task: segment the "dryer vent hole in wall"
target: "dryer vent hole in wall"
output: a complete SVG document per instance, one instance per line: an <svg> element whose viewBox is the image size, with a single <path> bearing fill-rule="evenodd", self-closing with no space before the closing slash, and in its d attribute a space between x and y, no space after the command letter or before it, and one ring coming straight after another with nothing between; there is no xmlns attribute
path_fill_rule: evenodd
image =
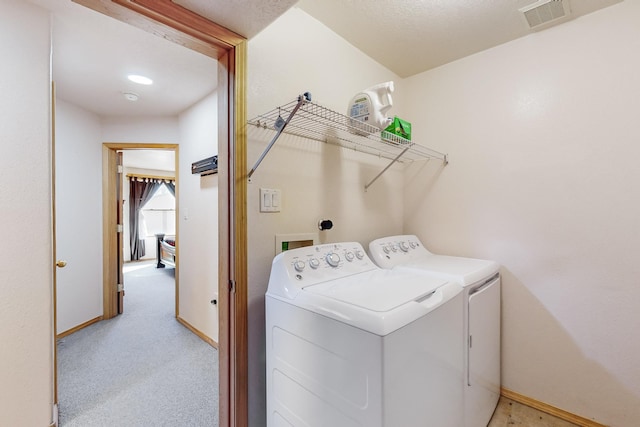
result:
<svg viewBox="0 0 640 427"><path fill-rule="evenodd" d="M318 223L318 227L320 231L328 230L332 229L333 225L333 222L330 220L320 220Z"/></svg>

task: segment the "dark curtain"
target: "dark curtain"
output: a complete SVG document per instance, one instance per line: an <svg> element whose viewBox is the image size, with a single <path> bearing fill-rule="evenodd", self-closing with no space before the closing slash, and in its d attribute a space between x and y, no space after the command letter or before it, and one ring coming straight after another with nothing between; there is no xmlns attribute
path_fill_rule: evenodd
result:
<svg viewBox="0 0 640 427"><path fill-rule="evenodd" d="M129 207L130 235L131 260L138 260L145 255L145 247L144 240L140 239L139 230L139 212L152 197L157 189L163 184L155 180L151 180L139 181L134 178L130 179Z"/></svg>
<svg viewBox="0 0 640 427"><path fill-rule="evenodd" d="M173 196L175 197L175 181L168 181L170 182L165 181L164 183L165 185Z"/></svg>

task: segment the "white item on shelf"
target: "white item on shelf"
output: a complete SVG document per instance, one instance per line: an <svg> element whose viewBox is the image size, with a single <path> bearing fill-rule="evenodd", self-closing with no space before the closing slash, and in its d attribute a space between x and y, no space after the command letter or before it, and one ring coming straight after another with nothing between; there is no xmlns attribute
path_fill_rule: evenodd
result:
<svg viewBox="0 0 640 427"><path fill-rule="evenodd" d="M355 95L349 103L348 114L353 131L357 134L363 134L367 133L367 127L362 125L361 122L374 126L381 131L389 126L393 119L387 116L387 111L393 106L391 94L394 90L394 85L393 80L370 87Z"/></svg>

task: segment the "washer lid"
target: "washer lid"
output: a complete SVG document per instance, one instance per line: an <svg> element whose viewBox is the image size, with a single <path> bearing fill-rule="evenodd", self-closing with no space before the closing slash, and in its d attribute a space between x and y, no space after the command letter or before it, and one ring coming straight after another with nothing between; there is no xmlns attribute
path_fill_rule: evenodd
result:
<svg viewBox="0 0 640 427"><path fill-rule="evenodd" d="M399 307L411 301L415 301L425 297L448 282L444 279L422 275L407 271L406 272L389 270L374 270L346 278L334 280L311 286L305 287L304 291L312 294L321 296L364 309L380 313L387 312Z"/></svg>

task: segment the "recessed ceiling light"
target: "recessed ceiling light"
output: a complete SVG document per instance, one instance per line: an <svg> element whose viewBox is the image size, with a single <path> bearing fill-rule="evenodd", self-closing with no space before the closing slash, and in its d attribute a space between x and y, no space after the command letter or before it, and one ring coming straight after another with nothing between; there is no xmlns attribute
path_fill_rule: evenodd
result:
<svg viewBox="0 0 640 427"><path fill-rule="evenodd" d="M123 92L123 96L129 101L136 101L140 98L139 97L137 94L130 92Z"/></svg>
<svg viewBox="0 0 640 427"><path fill-rule="evenodd" d="M153 84L153 80L147 77L139 75L127 75L128 79L133 82L144 85L149 85Z"/></svg>

